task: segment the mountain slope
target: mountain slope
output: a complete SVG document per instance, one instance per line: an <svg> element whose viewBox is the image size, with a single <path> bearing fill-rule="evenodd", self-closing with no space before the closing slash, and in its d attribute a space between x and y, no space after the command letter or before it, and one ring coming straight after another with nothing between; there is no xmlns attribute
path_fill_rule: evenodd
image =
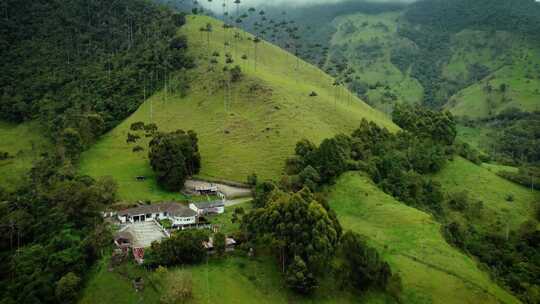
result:
<svg viewBox="0 0 540 304"><path fill-rule="evenodd" d="M348 173L341 177L335 186L331 188L329 201L332 208L336 212L343 227L365 235L372 244L377 247L395 271L399 273L403 281L404 303L520 303L515 298L492 282L487 274L481 271L474 260L449 245L441 235L440 226L431 216L397 201L377 188L368 178L359 173Z"/></svg>
<svg viewBox="0 0 540 304"><path fill-rule="evenodd" d="M254 44L252 35L239 31L238 39L234 39L234 29L224 29L222 23L212 18L201 16L190 16L186 25L180 31L188 37L192 54L196 59L198 67L189 76L190 87L185 97L169 91L186 83L182 78L171 77L167 92L163 91L147 100L134 114L111 132L106 135L92 148L82 155L80 167L82 173L94 176L111 175L120 183L120 194L123 199L162 199L168 194L160 191L151 177L146 182L136 182L135 177L141 175L153 177L145 151L138 153L131 152L134 145L125 142L131 124L136 121L155 122L163 132L178 129L192 129L198 133L203 163L201 177L244 181L247 175L255 172L262 178L278 178L285 159L293 153L295 143L305 137L316 142L342 132L349 132L356 127L362 118L366 118L392 130L398 129L385 115L373 109L347 92L335 89L332 78L321 71L274 46L265 42ZM225 46L234 62L228 69L237 64L242 68L243 78L238 82L229 84L224 79ZM200 31L208 25L212 25L212 33ZM137 144L145 148L148 139L144 138ZM216 58L217 64L209 63L212 57ZM214 52L219 53L219 57L211 56ZM318 96L309 97L313 91ZM248 59L240 59L245 54ZM257 51L255 64L255 46Z"/></svg>

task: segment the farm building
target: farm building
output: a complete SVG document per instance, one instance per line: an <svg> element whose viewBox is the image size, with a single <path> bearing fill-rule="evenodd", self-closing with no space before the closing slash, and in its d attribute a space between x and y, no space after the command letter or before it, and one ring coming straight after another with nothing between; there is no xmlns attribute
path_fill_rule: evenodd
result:
<svg viewBox="0 0 540 304"><path fill-rule="evenodd" d="M224 211L225 205L223 200L218 200L220 201L202 202L194 202L190 203L189 207L199 215L212 214L222 214Z"/></svg>
<svg viewBox="0 0 540 304"><path fill-rule="evenodd" d="M171 221L173 226L181 226L193 224L197 223L197 212L178 203L159 203L161 204L144 205L124 210L117 213L118 220L122 223L127 223L146 222L156 220L162 220L167 219Z"/></svg>

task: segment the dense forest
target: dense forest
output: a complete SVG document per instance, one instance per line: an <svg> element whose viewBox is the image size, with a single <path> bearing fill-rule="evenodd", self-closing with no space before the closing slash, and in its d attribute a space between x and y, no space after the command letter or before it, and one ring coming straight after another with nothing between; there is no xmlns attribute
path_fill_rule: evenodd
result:
<svg viewBox="0 0 540 304"><path fill-rule="evenodd" d="M185 22L185 16L143 0L129 1L66 1L40 0L30 2L4 1L3 16L0 20L0 55L5 63L0 81L0 118L16 122L32 119L40 119L57 141L78 141L79 146L84 147L91 143L100 135L117 124L138 108L145 98L169 82L173 71L191 67L194 63L185 55L186 41L181 37L176 37L176 28Z"/></svg>
<svg viewBox="0 0 540 304"><path fill-rule="evenodd" d="M22 185L15 192L7 193L0 188L1 232L0 303L70 303L74 301L89 269L104 253L103 249L110 245L111 233L103 223L102 211L116 200L116 182L110 178L96 179L78 174L73 162L86 147L137 109L144 99L157 90L169 84L173 72L192 67L194 62L186 55L187 39L176 34L177 28L185 24L185 15L143 0L97 1L67 1L43 0L26 2L9 0L3 2L0 24L0 54L3 64L0 79L0 119L15 122L38 120L45 126L56 147L47 152L36 162Z"/></svg>

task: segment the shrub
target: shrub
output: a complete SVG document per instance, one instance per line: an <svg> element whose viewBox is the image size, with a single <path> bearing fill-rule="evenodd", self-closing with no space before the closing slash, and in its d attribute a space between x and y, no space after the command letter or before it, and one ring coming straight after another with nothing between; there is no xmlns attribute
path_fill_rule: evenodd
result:
<svg viewBox="0 0 540 304"><path fill-rule="evenodd" d="M55 294L60 304L61 303L72 303L76 299L81 279L77 275L72 272L70 272L65 275L58 281L56 285Z"/></svg>
<svg viewBox="0 0 540 304"><path fill-rule="evenodd" d="M232 82L236 82L240 80L242 77L242 73L241 68L237 65L231 69L230 72L231 80Z"/></svg>

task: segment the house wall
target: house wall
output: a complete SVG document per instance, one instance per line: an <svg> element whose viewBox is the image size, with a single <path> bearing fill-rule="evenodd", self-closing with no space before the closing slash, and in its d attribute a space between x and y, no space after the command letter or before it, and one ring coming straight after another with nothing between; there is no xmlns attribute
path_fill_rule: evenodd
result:
<svg viewBox="0 0 540 304"><path fill-rule="evenodd" d="M195 224L196 222L196 216L191 216L193 217L175 217L171 218L173 225L178 226L184 225Z"/></svg>

